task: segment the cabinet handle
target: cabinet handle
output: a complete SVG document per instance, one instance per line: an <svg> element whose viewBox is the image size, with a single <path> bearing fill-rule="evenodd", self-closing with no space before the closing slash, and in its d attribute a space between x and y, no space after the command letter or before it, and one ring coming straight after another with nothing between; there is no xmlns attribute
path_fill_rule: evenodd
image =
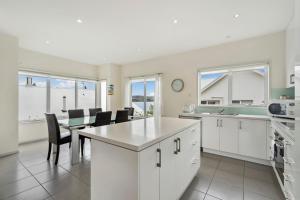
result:
<svg viewBox="0 0 300 200"><path fill-rule="evenodd" d="M221 124L220 122L220 127L223 127L223 119L220 120Z"/></svg>
<svg viewBox="0 0 300 200"><path fill-rule="evenodd" d="M157 167L161 168L161 148L160 150L158 147L157 152L159 156L159 162L157 163Z"/></svg>
<svg viewBox="0 0 300 200"><path fill-rule="evenodd" d="M179 142L178 147L179 145L178 152L182 151L181 150L181 140L182 139L178 138L178 144Z"/></svg>
<svg viewBox="0 0 300 200"><path fill-rule="evenodd" d="M217 127L219 127L219 119L217 119Z"/></svg>
<svg viewBox="0 0 300 200"><path fill-rule="evenodd" d="M177 151L178 147L178 143L177 139L174 140L175 144L175 149L174 154L178 154L178 149Z"/></svg>

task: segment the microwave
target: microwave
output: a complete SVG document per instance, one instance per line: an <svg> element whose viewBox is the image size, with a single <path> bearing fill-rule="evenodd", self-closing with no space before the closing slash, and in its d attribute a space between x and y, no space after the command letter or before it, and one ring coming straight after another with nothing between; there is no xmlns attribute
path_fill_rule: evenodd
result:
<svg viewBox="0 0 300 200"><path fill-rule="evenodd" d="M268 109L269 115L273 116L274 117L290 118L294 118L296 117L295 108L295 101L289 100L284 100L280 101L279 99L279 101L275 101L271 103L268 105Z"/></svg>

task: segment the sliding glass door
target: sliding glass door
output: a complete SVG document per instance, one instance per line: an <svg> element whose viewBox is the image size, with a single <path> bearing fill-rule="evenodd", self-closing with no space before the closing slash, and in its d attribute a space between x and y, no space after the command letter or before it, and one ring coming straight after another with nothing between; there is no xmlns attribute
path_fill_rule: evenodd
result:
<svg viewBox="0 0 300 200"><path fill-rule="evenodd" d="M135 79L131 79L131 105L135 110L134 116L150 117L154 115L155 105L155 100L156 90L155 92L156 84L156 79L154 78L139 78Z"/></svg>

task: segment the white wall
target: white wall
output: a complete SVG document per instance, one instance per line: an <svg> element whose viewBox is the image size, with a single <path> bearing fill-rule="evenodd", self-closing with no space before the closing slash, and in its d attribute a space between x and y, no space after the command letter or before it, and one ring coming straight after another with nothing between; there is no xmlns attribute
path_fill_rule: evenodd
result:
<svg viewBox="0 0 300 200"><path fill-rule="evenodd" d="M300 1L296 0L294 0L294 14L292 19L291 20L286 32L286 81L286 85L288 86L292 86L290 83L289 78L290 80L290 75L295 73L294 68L296 65L300 66Z"/></svg>
<svg viewBox="0 0 300 200"><path fill-rule="evenodd" d="M114 86L114 94L112 95L107 96L107 110L109 110L115 112L119 109L123 108L122 107L121 95L122 91L121 82L121 66L113 64L107 64L98 67L98 79L100 80L104 79L107 80L107 86L111 84L115 85Z"/></svg>
<svg viewBox="0 0 300 200"><path fill-rule="evenodd" d="M7 35L0 33L0 94L1 92L0 102L0 156L16 152L18 147L18 98L17 75L17 70L18 48L18 42L17 38Z"/></svg>
<svg viewBox="0 0 300 200"><path fill-rule="evenodd" d="M48 73L55 75L59 75L64 76L85 78L98 79L98 67L96 66L83 63L45 54L24 49L19 49L19 56L18 63L19 69L33 70L34 71ZM19 143L29 142L31 141L45 139L48 137L47 126L45 122L41 122L27 123L19 122Z"/></svg>
<svg viewBox="0 0 300 200"><path fill-rule="evenodd" d="M127 64L122 67L122 85L124 85L124 80L129 76L136 76L157 73L163 73L162 78L162 85L163 101L162 114L168 116L178 116L182 109L184 104L191 103L197 104L197 71L202 68L229 65L235 65L248 64L266 61L270 63L271 88L284 87L286 82L285 69L285 31L268 35L220 45L169 56L157 58L135 63ZM176 93L171 90L171 83L174 78L179 78L183 79L185 83L185 87L183 91L179 93ZM122 91L124 97L124 88Z"/></svg>

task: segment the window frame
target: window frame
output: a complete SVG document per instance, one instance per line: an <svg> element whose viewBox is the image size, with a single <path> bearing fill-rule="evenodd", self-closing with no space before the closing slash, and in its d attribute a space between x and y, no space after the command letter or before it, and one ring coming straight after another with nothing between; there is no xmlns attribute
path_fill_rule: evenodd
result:
<svg viewBox="0 0 300 200"><path fill-rule="evenodd" d="M19 70L18 73L18 83L19 81L19 75L34 76L43 77L47 79L46 82L46 112L49 113L51 112L51 79L55 79L70 80L75 81L74 96L75 94L75 109L79 108L78 107L78 82L83 81L90 82L94 82L95 84L95 107L97 107L98 103L98 94L99 84L99 80L94 79L82 78L71 77L67 76L53 75L46 73L33 72L24 70ZM34 123L46 121L43 119L24 120L19 120L19 117L18 120L21 123ZM107 99L107 94L106 97Z"/></svg>
<svg viewBox="0 0 300 200"><path fill-rule="evenodd" d="M244 65L223 66L204 68L198 70L197 73L197 102L198 106L211 107L265 107L267 106L270 99L270 65L271 64L263 62L265 63L259 63ZM232 76L233 72L240 71L252 70L256 68L261 68L259 67L264 67L266 70L266 74L264 80L264 104L262 105L253 105L237 104L233 104L232 101L232 87L233 89ZM204 72L226 72L228 75L228 104L222 104L224 105L216 104L215 105L209 104L201 104L201 79L199 75Z"/></svg>

